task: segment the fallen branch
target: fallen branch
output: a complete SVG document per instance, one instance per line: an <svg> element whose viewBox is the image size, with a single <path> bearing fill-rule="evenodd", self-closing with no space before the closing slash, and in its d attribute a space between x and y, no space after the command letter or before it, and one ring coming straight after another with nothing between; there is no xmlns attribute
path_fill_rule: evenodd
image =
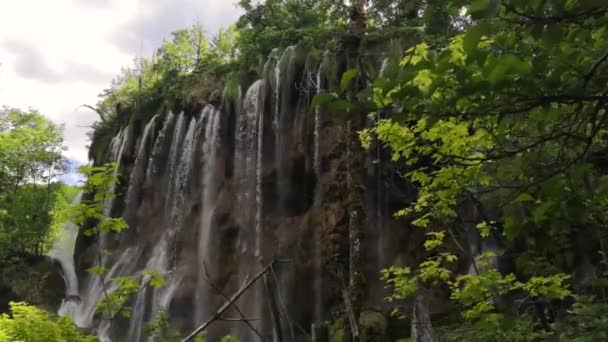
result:
<svg viewBox="0 0 608 342"><path fill-rule="evenodd" d="M215 321L221 318L222 314L235 302L242 296L244 292L248 289L258 280L271 269L275 261L273 261L256 274L251 280L243 284L243 286L226 302L216 312L209 320L201 325L196 329L189 335L182 340L182 342L186 342L191 341L199 334L203 331L211 324Z"/></svg>

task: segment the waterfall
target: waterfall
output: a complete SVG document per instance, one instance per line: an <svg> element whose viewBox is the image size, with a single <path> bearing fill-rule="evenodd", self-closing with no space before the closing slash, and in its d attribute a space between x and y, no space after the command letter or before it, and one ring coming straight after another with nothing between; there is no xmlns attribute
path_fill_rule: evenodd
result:
<svg viewBox="0 0 608 342"><path fill-rule="evenodd" d="M62 269L62 273L66 286L65 296L58 311L59 316L73 316L75 310L80 300L80 295L77 275L74 264L74 251L79 228L70 220L63 225L63 230L53 243L52 247L47 255L60 263ZM80 192L73 201L72 205L79 204L82 196L82 192Z"/></svg>
<svg viewBox="0 0 608 342"><path fill-rule="evenodd" d="M478 275L478 273L485 272L493 269L498 270L498 255L499 251L495 240L490 237L488 238L483 238L479 237L476 228L471 228L472 233L468 233L472 242L469 247L471 256L476 259L484 253L492 253L495 255L484 261L488 263L488 265L479 265L476 260L471 260L468 270L468 274L473 275Z"/></svg>
<svg viewBox="0 0 608 342"><path fill-rule="evenodd" d="M110 280L121 269L126 265L125 260L119 259L117 263L113 266L103 279L97 275L89 274L86 283L87 285L81 293L81 302L66 303L60 309L60 314L71 316L79 327L87 328L92 326L96 308L97 300L102 296L104 289L104 283ZM129 128L125 127L112 139L108 159L119 164L114 175L118 175L121 160L124 149L128 140L128 134ZM103 215L110 216L114 202L113 199L105 202L103 210ZM107 233L100 234L98 243L100 250L104 249L107 242ZM104 266L107 260L107 256L102 256L102 265L98 266ZM113 192L115 188L114 184L109 191Z"/></svg>
<svg viewBox="0 0 608 342"><path fill-rule="evenodd" d="M148 166L146 172L146 182L150 181L152 177L157 175L161 173L165 165L156 165L162 158L165 153L166 141L170 138L169 133L173 127L175 117L173 113L170 112L166 117L163 123L163 125L153 146L152 151L149 156L148 162Z"/></svg>
<svg viewBox="0 0 608 342"><path fill-rule="evenodd" d="M143 330L144 325L157 317L162 310L167 310L172 324L183 332L208 320L228 297L265 263L274 258L280 260L270 277L267 294L262 279L248 289L235 304L267 340L299 340L308 324L330 318L324 304L332 302L329 297L338 285L323 264L324 258L343 258L347 253L345 243L358 213L345 213L344 198L344 162L343 128L328 116L324 108L309 108L313 95L332 90L337 83L338 61L327 50L320 61L316 52L309 57L302 54L302 47L292 46L281 52L275 49L268 58L258 79L246 89L235 85L245 78L234 75L224 88L224 107L205 106L201 113L186 112L156 116L146 123L138 137L128 135L135 131L126 126L110 143L109 160L117 162L133 163L120 166L121 180L129 176L122 215L129 224L129 229L111 244L114 254L103 258L103 265L110 270L103 278L92 276L81 280L82 302L66 301L74 307L63 311L75 318L78 325L97 332L102 340L143 342L150 339ZM134 276L143 288L127 302L132 316L111 322L95 318L95 305L104 295L104 285L110 292L115 290L112 277ZM225 313L226 320L215 322L207 332L207 340L219 340L220 336L232 333L244 341L258 341L259 337L243 322L232 322L241 315L233 307ZM157 289L147 286L151 275L145 271L153 271L164 277L167 286ZM380 236L377 246L371 244L372 253L394 245ZM104 208L105 215L115 213L120 206L108 201ZM135 142L132 161L125 150ZM74 286L68 285L67 298L75 296ZM383 62L381 73L387 73L388 60ZM105 233L98 243L105 249ZM368 268L377 267L372 257ZM368 247L355 244L353 250ZM384 213L377 207L379 220ZM271 328L276 324L276 335Z"/></svg>
<svg viewBox="0 0 608 342"><path fill-rule="evenodd" d="M178 174L179 163L181 154L179 150L181 146L182 138L182 132L184 128L184 113L179 114L175 123L174 130L168 156L169 158L165 173L166 177L165 180L168 187L165 191L166 196L168 196L165 203L164 214L165 224L170 225L174 215L176 202L175 196L178 195L176 192L180 185L181 179Z"/></svg>
<svg viewBox="0 0 608 342"><path fill-rule="evenodd" d="M385 76L386 71L389 64L390 59L388 57L383 59L379 73L380 78L381 77Z"/></svg>
<svg viewBox="0 0 608 342"><path fill-rule="evenodd" d="M294 121L291 114L294 108L290 107L291 94L294 84L296 53L296 46L289 46L282 54L275 67L275 84L276 88L274 94L275 109L273 123L275 134L275 154L277 173L277 184L279 199L279 203L283 203L284 195L291 191L288 180L290 164L288 163L292 132L289 128L293 127ZM283 210L286 208L279 208Z"/></svg>
<svg viewBox="0 0 608 342"><path fill-rule="evenodd" d="M255 165L256 175L255 202L256 213L255 218L255 232L256 238L254 255L259 258L261 254L262 224L263 206L263 163L264 159L263 150L264 116L265 92L266 85L264 80L258 80L251 86L251 103L246 104L246 110L251 111L257 122L256 133L256 143L257 147L256 152L256 167ZM251 113L247 113L248 117Z"/></svg>
<svg viewBox="0 0 608 342"><path fill-rule="evenodd" d="M119 275L131 274L135 271L136 265L133 261L138 259L142 249L141 247L132 247L124 250L103 278L96 275L90 275L88 281L88 285L82 293L81 301L74 312L72 317L77 325L82 328L89 328L93 325L93 321L96 311L96 305L98 300L104 296L104 286L108 286L108 294L116 289L112 284L111 279ZM103 323L108 322L107 320L103 320L97 331L103 331L105 327Z"/></svg>
<svg viewBox="0 0 608 342"><path fill-rule="evenodd" d="M313 284L315 300L314 301L314 313L316 322L323 320L322 307L323 302L322 257L322 234L320 224L315 224L314 228L314 280ZM313 166L316 178L316 183L315 196L313 204L313 211L317 218L320 213L322 198L321 177L322 173L321 166L321 134L322 108L318 107L314 109L314 135ZM320 64L316 76L316 94L319 95L324 91L323 82L323 76L331 60L329 51L326 51Z"/></svg>
<svg viewBox="0 0 608 342"><path fill-rule="evenodd" d="M133 261L140 258L143 249L140 245L126 249L120 256L116 262L103 278L104 286L93 287L83 301L81 307L86 308L78 317L83 322L92 322L96 311L96 305L98 300L105 296L104 285L108 294L117 290L117 284L111 280L119 276L132 275L135 273L137 264ZM110 342L110 337L109 332L111 325L111 321L102 318L99 323L96 331L101 342ZM90 327L91 323L80 325L77 320L76 325L84 327ZM100 278L98 275L94 277Z"/></svg>
<svg viewBox="0 0 608 342"><path fill-rule="evenodd" d="M143 273L138 274L141 276L140 286L142 290L135 297L133 301L131 318L129 324L128 341L141 341L142 327L147 312L150 313L148 319L155 319L154 315L166 308L170 302L173 294L181 280L181 276L176 272L170 272L170 261L171 255L175 256L175 248L171 248L170 243L175 240L175 235L182 222L185 207L187 188L191 177L193 153L196 143L196 136L197 120L192 117L185 135L182 138L182 133L184 121L184 113L178 116L174 129L170 150L170 160L167 166L166 178L170 185L169 191L167 193L164 217L166 226L161 237L153 248L150 258L144 267L143 272L155 272L165 278L165 287L158 289L150 288L148 284L150 276ZM153 299L148 307L147 302L150 292Z"/></svg>
<svg viewBox="0 0 608 342"><path fill-rule="evenodd" d="M210 307L212 302L211 286L206 282L213 281L206 278L207 274L214 275L213 269L207 269L212 266L209 262L215 254L216 249L213 248L213 239L218 237L214 235L213 218L217 193L217 174L216 170L218 142L219 136L220 113L213 106L207 106L204 110L202 120L206 123L201 157L203 161L202 186L202 203L201 224L199 228L198 255L198 272L197 287L195 296L196 302L195 318L197 322L201 322L209 318L214 308Z"/></svg>
<svg viewBox="0 0 608 342"><path fill-rule="evenodd" d="M141 188L145 180L145 173L148 160L148 151L150 143L154 141L154 132L156 128L156 122L159 115L155 115L148 123L145 127L137 149L137 154L134 166L130 176L126 199L125 216L129 216L134 217L136 214Z"/></svg>
<svg viewBox="0 0 608 342"><path fill-rule="evenodd" d="M120 131L116 137L112 141L110 151L109 160L118 164L114 172L114 176L117 176L119 174L122 156L127 142L129 138L129 126ZM103 214L110 217L114 202L114 198L106 200L104 207ZM113 183L109 190L110 193L114 193L116 187L116 183ZM105 242L105 234L102 234L103 239Z"/></svg>
<svg viewBox="0 0 608 342"><path fill-rule="evenodd" d="M150 291L153 291L152 313L157 313L169 303L163 304L171 299L160 301L159 297L166 297L167 293L171 295L174 288L177 286L178 282L172 281L175 277L169 276L170 279L166 279L168 285L161 289L154 289L149 287L148 283L150 279L150 275L143 275L140 283L141 291L136 295L132 305L132 311L129 326L128 336L127 340L137 342L141 340L142 327L146 310L146 300ZM162 276L167 278L168 260L168 241L163 237L155 247L152 253L152 256L145 266L144 270L157 272Z"/></svg>
<svg viewBox="0 0 608 342"><path fill-rule="evenodd" d="M255 206L256 210L255 219L255 240L254 255L257 261L261 261L262 254L263 226L263 183L264 171L263 164L264 158L263 151L264 115L265 93L266 86L264 80L258 80L252 85L251 102L246 105L247 115L250 115L249 111L253 112L257 122L256 133L257 137L256 141L257 145L256 154L256 168ZM261 283L256 285L254 296L254 302L253 306L256 312L256 317L263 317L263 305L262 301L263 293L263 287ZM261 329L261 324L257 326ZM260 264L255 262L254 265Z"/></svg>

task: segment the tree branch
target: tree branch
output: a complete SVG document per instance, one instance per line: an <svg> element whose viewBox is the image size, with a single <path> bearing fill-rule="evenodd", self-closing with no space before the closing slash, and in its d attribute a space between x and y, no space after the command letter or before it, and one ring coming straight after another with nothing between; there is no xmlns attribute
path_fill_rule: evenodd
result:
<svg viewBox="0 0 608 342"><path fill-rule="evenodd" d="M211 324L216 320L220 319L221 315L241 297L246 290L247 290L258 280L271 269L273 265L276 261L274 259L273 261L256 274L250 281L245 282L241 288L235 293L231 296L229 300L222 305L210 319L201 325L197 328L190 334L181 341L186 342L191 341Z"/></svg>
<svg viewBox="0 0 608 342"><path fill-rule="evenodd" d="M210 287L225 300L228 301L229 299L217 285L213 282L211 280L206 263L203 263L204 273L206 279ZM265 341L265 340L262 334L250 323L251 319L246 319L244 314L237 304L235 302L234 306L236 310L239 314L241 318L240 320L246 323L249 327L253 331L260 337L261 341ZM227 322L227 319L221 319ZM235 319L231 321L236 321ZM260 319L255 319L258 320Z"/></svg>

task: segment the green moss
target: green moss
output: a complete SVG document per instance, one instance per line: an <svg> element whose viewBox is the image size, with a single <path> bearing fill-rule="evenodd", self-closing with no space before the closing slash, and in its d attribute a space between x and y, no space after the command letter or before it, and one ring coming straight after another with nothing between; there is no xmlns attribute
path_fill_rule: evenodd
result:
<svg viewBox="0 0 608 342"><path fill-rule="evenodd" d="M345 339L345 321L343 317L340 317L333 322L330 328L330 341L333 342L343 342Z"/></svg>
<svg viewBox="0 0 608 342"><path fill-rule="evenodd" d="M360 331L362 335L362 340L366 341L385 340L387 335L388 327L388 322L386 317L381 312L375 311L365 311L361 313L359 320L359 325Z"/></svg>

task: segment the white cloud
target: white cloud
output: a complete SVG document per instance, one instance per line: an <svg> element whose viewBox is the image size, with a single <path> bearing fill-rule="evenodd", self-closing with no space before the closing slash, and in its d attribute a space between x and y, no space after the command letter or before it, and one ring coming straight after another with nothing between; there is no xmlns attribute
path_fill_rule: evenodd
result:
<svg viewBox="0 0 608 342"><path fill-rule="evenodd" d="M67 157L80 163L87 163L87 131L96 118L96 114L86 109L74 110L82 104L96 104L97 96L110 82L113 76L118 74L122 66L128 66L139 51L148 56L171 31L188 26L198 21L212 34L221 26L227 26L235 20L240 13L229 0L20 0L0 2L0 106L4 105L22 108L34 107L58 123L65 125L65 141L69 149L66 153Z"/></svg>

